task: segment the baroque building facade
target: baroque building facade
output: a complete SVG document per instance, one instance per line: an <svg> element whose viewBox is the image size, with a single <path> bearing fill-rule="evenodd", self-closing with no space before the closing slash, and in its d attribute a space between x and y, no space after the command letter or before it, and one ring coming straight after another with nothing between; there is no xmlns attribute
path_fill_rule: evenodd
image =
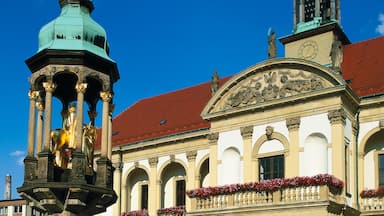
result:
<svg viewBox="0 0 384 216"><path fill-rule="evenodd" d="M276 58L275 34L270 30L268 60L256 64L230 77L220 78L216 72L210 82L141 100L129 107L113 119L112 140L112 162L115 168L113 185L118 199L103 215L255 215L348 215L383 215L383 191L379 188L384 185L384 117L383 82L379 79L383 66L384 36L357 43L351 43L340 26L340 0L295 0L294 5L294 29L292 34L279 39L285 48L285 58Z"/></svg>

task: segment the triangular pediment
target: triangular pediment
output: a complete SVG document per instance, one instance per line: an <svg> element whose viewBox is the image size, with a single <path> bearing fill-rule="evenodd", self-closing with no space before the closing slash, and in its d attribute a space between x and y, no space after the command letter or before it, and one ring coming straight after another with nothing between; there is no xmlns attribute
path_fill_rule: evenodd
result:
<svg viewBox="0 0 384 216"><path fill-rule="evenodd" d="M242 112L250 109L254 109L261 106L264 107L269 104L275 104L284 103L297 100L298 98L309 97L316 95L320 95L327 92L337 86L344 86L345 82L340 75L328 68L313 62L297 59L277 59L264 62L246 69L226 82L216 93L207 104L202 113L202 118L207 119L214 117Z"/></svg>

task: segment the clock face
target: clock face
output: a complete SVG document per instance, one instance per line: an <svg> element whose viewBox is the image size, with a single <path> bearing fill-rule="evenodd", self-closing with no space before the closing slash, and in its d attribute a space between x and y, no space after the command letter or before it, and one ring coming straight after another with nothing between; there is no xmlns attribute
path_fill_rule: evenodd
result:
<svg viewBox="0 0 384 216"><path fill-rule="evenodd" d="M318 50L318 46L316 42L314 41L306 41L299 47L298 54L299 57L302 58L309 60L311 60L315 58L317 54Z"/></svg>

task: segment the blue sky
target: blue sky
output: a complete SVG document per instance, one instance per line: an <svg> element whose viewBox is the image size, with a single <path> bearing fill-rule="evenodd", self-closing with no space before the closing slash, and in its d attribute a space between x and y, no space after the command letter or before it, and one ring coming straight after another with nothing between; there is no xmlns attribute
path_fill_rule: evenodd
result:
<svg viewBox="0 0 384 216"><path fill-rule="evenodd" d="M118 64L121 78L115 87L116 115L138 100L208 81L215 69L222 76L235 74L248 67L266 59L267 53L267 31L271 27L275 30L277 37L289 35L293 29L292 0L265 1L249 0L161 0L115 0L111 1L94 0L96 10L92 14L93 18L106 29L111 49L111 56ZM58 0L24 1L3 1L0 10L0 24L1 28L0 39L2 49L0 63L2 78L2 98L3 104L0 108L2 115L0 141L0 200L3 199L3 184L7 172L13 176L12 197L17 198L16 188L22 184L23 168L22 161L25 155L27 145L28 105L29 101L27 94L29 88L28 79L30 72L23 61L37 52L37 36L40 28L59 14ZM384 0L345 0L341 2L342 26L352 43L384 35ZM283 46L278 46L278 56L282 57L284 53Z"/></svg>

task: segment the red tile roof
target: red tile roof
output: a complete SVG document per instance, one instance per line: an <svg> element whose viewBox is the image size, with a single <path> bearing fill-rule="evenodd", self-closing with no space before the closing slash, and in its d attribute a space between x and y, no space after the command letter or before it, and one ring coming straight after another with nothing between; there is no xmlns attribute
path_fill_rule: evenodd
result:
<svg viewBox="0 0 384 216"><path fill-rule="evenodd" d="M172 92L145 99L139 101L124 111L113 119L113 145L115 146L137 142L161 137L179 133L203 129L210 128L210 123L202 119L200 115L204 107L211 97L210 82ZM220 79L220 84L225 83L230 77Z"/></svg>
<svg viewBox="0 0 384 216"><path fill-rule="evenodd" d="M136 103L118 115L113 121L113 145L115 146L153 139L175 134L209 128L211 124L200 117L201 112L211 96L210 83L208 82L202 84L141 100ZM381 78L384 74L384 60L383 56L384 46L384 36L373 39L345 46L344 51L342 67L343 76L345 80L351 80L350 85L358 96L366 96L380 93L384 93L384 82ZM230 77L219 80L221 85L225 83ZM99 141L95 147L99 148Z"/></svg>
<svg viewBox="0 0 384 216"><path fill-rule="evenodd" d="M373 39L345 46L343 55L342 72L344 79L350 81L350 86L358 96L369 96L384 93L384 36Z"/></svg>

